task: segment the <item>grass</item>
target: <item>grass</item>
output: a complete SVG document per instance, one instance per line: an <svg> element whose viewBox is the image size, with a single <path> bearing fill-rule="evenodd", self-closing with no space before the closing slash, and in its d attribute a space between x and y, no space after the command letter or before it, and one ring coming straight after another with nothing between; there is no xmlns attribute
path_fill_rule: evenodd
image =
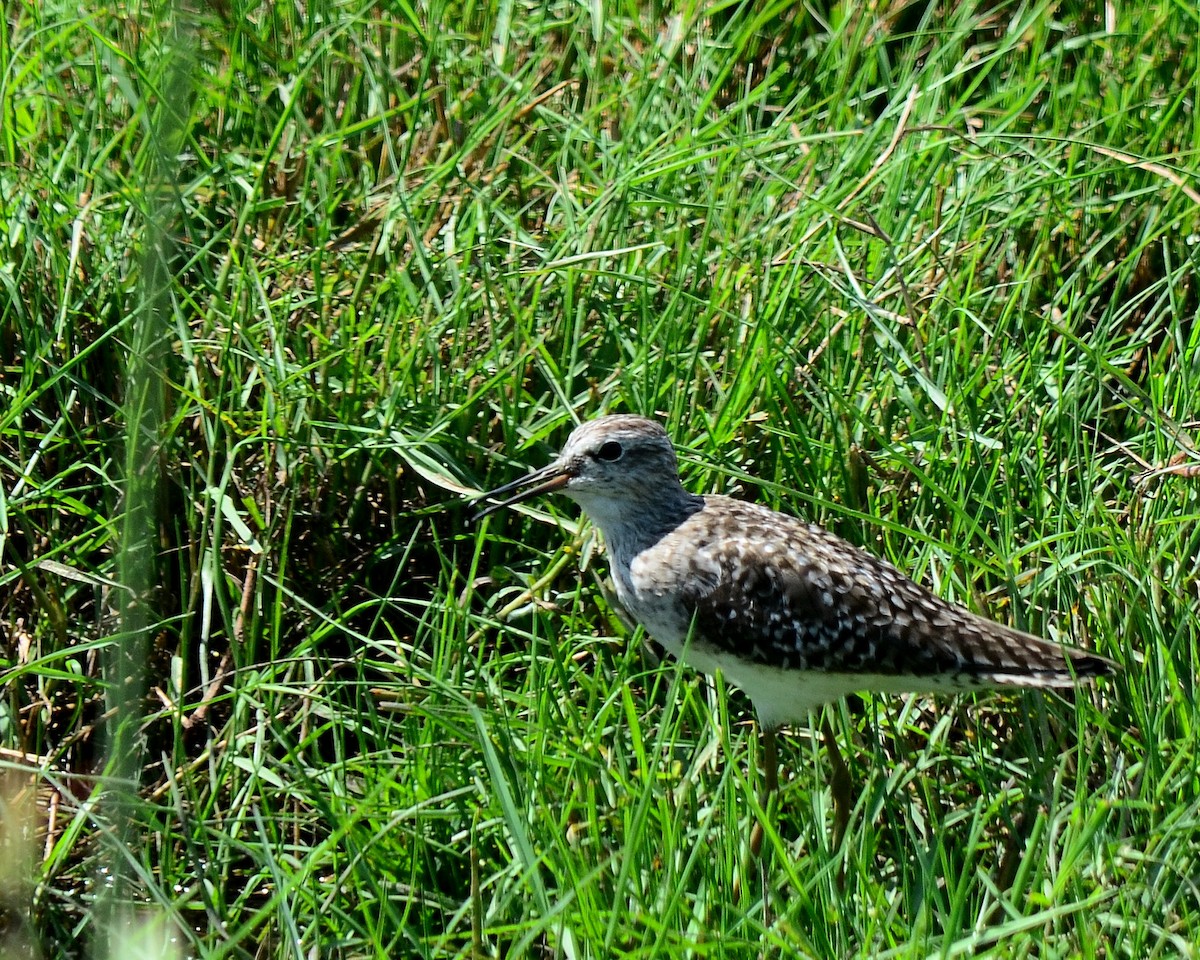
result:
<svg viewBox="0 0 1200 960"><path fill-rule="evenodd" d="M86 10L56 1L12 4L0 26L0 521L0 731L3 955L261 957L1194 957L1200 940L1197 580L1196 398L1200 393L1197 17L1185 4L972 3L938 5L313 3L114 4ZM754 498L820 522L974 610L1114 657L1122 674L1076 694L851 700L831 713L855 778L856 803L845 842L833 847L824 747L801 729L780 744L788 770L761 872L746 863L745 840L758 811L755 731L742 696L659 659L610 601L598 540L566 503L545 501L470 527L459 490L491 487L550 457L576 420L620 409L659 416L679 444L689 488Z"/></svg>

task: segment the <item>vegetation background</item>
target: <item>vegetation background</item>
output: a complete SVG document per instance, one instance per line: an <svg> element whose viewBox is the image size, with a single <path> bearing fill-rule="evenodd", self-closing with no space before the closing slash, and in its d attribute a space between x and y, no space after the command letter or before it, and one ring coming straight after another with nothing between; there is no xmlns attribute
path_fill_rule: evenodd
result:
<svg viewBox="0 0 1200 960"><path fill-rule="evenodd" d="M767 3L328 1L10 2L0 18L0 744L2 956L249 957L1195 957L1200 936L1200 761L1197 750L1200 330L1198 310L1200 14L1176 0ZM567 504L542 502L471 528L460 493L501 483L550 458L574 422L610 410L658 416L680 444L688 487L754 498L818 521L976 611L1116 658L1118 678L1071 694L853 700L831 712L856 783L848 835L833 845L824 747L802 729L781 744L788 774L761 865L746 863L746 837L758 811L755 728L742 697L658 658L607 599L603 551Z"/></svg>

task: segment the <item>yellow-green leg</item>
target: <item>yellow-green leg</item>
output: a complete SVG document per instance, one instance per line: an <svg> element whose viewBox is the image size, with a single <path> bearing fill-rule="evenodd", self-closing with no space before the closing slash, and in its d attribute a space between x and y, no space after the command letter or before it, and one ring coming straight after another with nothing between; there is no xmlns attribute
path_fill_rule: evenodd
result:
<svg viewBox="0 0 1200 960"><path fill-rule="evenodd" d="M778 759L776 738L774 728L762 726L761 733L763 782L760 798L761 817L755 822L750 835L749 852L743 875L755 866L759 867L763 890L764 911L768 909L765 871L760 856L764 835L763 819L773 814L775 806L772 802L778 791ZM733 898L735 902L740 900L742 885L740 876L735 879L733 887ZM764 917L764 923L769 923L769 914Z"/></svg>
<svg viewBox="0 0 1200 960"><path fill-rule="evenodd" d="M778 758L775 731L773 727L761 727L763 786L760 803L764 818L771 812L771 801L778 790ZM753 859L757 859L760 853L764 834L763 824L761 818L753 827L750 839L750 854Z"/></svg>
<svg viewBox="0 0 1200 960"><path fill-rule="evenodd" d="M822 720L822 733L832 770L830 782L834 816L832 844L834 849L839 849L848 826L852 807L851 800L852 783L849 771L841 753L827 713ZM778 755L775 728L763 726L761 730L763 783L760 801L762 816L753 826L750 837L748 869L752 863L759 863L765 831L762 819L775 813L774 799L778 791ZM740 879L734 885L734 900L740 899ZM764 875L764 903L766 902L765 879Z"/></svg>
<svg viewBox="0 0 1200 960"><path fill-rule="evenodd" d="M839 848L848 825L851 811L851 790L852 784L849 772L840 751L827 712L823 718L822 734L832 768L832 773L830 782L834 813L833 848Z"/></svg>

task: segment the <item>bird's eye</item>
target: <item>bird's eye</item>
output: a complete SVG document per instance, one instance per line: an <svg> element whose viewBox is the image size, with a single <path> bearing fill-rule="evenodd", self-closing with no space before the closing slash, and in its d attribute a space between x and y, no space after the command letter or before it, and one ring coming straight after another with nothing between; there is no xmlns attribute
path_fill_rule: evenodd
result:
<svg viewBox="0 0 1200 960"><path fill-rule="evenodd" d="M596 452L597 459L609 462L614 462L620 459L624 452L621 444L616 441L607 441L600 446Z"/></svg>

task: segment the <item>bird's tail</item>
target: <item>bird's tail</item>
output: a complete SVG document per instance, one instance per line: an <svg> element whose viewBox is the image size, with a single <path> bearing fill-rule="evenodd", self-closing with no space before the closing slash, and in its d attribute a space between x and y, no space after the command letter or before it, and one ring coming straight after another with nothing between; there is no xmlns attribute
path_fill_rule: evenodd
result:
<svg viewBox="0 0 1200 960"><path fill-rule="evenodd" d="M976 674L980 680L1002 686L1014 685L1045 688L1063 688L1114 674L1118 668L1114 662L1102 656L1080 649L1067 647L1011 628L1001 628L1006 635L1004 646L1016 654L1010 661L1006 657L999 663L980 664Z"/></svg>

